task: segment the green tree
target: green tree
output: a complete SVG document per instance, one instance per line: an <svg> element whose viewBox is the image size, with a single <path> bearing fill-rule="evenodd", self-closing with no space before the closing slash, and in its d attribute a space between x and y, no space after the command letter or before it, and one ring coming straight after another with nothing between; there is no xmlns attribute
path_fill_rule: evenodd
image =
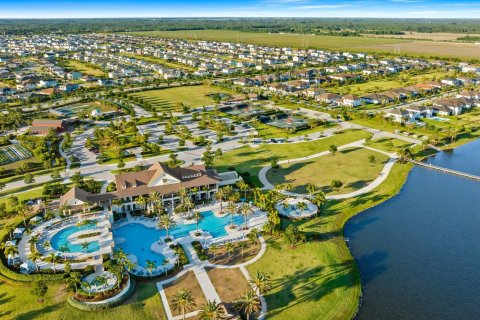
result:
<svg viewBox="0 0 480 320"><path fill-rule="evenodd" d="M196 305L195 299L192 294L191 291L189 291L185 289L180 289L182 290L178 290L176 294L174 294L172 301L172 308L176 311L181 311L182 315L182 318L185 319L186 310L187 311L191 311Z"/></svg>
<svg viewBox="0 0 480 320"><path fill-rule="evenodd" d="M259 312L261 309L261 302L259 297L253 290L249 290L242 296L240 298L235 304L238 309L244 312L248 320L250 319L250 315Z"/></svg>

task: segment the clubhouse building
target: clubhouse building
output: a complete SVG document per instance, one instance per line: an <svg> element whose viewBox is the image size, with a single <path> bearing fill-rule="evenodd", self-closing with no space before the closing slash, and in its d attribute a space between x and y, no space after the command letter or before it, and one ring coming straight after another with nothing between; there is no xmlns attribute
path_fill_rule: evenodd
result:
<svg viewBox="0 0 480 320"><path fill-rule="evenodd" d="M73 209L84 209L85 204L94 203L100 206L106 207L110 210L118 212L141 210L142 206L137 199L140 197L148 198L150 194L156 193L159 201L161 200L165 208L174 207L180 200L180 193L183 189L193 202L203 202L211 200L220 187L225 185L234 184L242 179L235 171L222 173L218 173L214 170L208 169L203 165L196 165L178 168L171 168L159 162L152 165L146 170L135 172L122 173L115 176L116 191L98 194L94 194L83 190L77 187L72 188L60 198L60 205L67 206ZM147 212L153 210L153 205L147 205Z"/></svg>

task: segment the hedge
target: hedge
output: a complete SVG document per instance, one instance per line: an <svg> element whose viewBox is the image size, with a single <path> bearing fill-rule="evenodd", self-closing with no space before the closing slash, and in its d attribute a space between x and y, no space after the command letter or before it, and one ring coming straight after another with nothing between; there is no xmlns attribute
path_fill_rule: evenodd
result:
<svg viewBox="0 0 480 320"><path fill-rule="evenodd" d="M130 276L130 287L128 291L124 294L116 299L103 303L91 304L77 300L71 295L67 300L71 306L84 311L94 311L107 309L115 307L121 304L130 297L131 297L135 290L135 280Z"/></svg>
<svg viewBox="0 0 480 320"><path fill-rule="evenodd" d="M196 240L191 243L199 259L203 261L208 259L207 253L205 249L203 247L201 243L197 240Z"/></svg>

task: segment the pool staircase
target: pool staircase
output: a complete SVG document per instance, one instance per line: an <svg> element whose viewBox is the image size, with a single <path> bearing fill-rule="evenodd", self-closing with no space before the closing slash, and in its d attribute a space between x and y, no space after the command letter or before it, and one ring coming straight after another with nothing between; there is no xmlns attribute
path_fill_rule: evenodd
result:
<svg viewBox="0 0 480 320"><path fill-rule="evenodd" d="M440 171L446 173L452 174L463 177L475 180L480 181L480 176L475 175L455 170L437 166L427 163L414 160L410 160L410 162L416 165L435 170Z"/></svg>

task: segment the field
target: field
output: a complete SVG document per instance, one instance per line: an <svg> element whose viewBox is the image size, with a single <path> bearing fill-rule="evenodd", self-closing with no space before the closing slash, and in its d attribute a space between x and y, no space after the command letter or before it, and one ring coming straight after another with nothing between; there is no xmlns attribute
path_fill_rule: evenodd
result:
<svg viewBox="0 0 480 320"><path fill-rule="evenodd" d="M243 274L239 268L228 269L213 268L207 269L207 273L219 296L222 302L230 303L235 301L239 299L241 295L245 294L248 290L249 286L248 282Z"/></svg>
<svg viewBox="0 0 480 320"><path fill-rule="evenodd" d="M173 310L172 305L172 300L174 295L180 290L185 289L191 292L193 297L195 298L196 307L195 310L198 310L200 306L204 305L207 301L193 271L189 271L184 275L177 280L165 286L164 289L172 314L175 316L181 315L181 310Z"/></svg>
<svg viewBox="0 0 480 320"><path fill-rule="evenodd" d="M0 150L0 164L3 165L30 158L32 155L30 151L24 147L20 145L7 145L9 146L1 147Z"/></svg>
<svg viewBox="0 0 480 320"><path fill-rule="evenodd" d="M197 86L187 86L154 90L143 91L136 93L131 93L130 96L138 97L151 103L159 112L168 111L176 112L176 104L182 103L191 107L200 107L213 104L214 100L206 95L213 93L222 93L226 92L220 89L203 85Z"/></svg>
<svg viewBox="0 0 480 320"><path fill-rule="evenodd" d="M131 32L128 34L143 36L152 36L164 38L178 38L192 40L211 40L235 42L284 47L303 48L316 48L330 50L341 50L375 52L394 53L397 46L400 50L400 54L404 54L432 56L459 57L477 59L479 55L480 46L475 44L446 42L419 41L403 39L393 39L374 37L350 37L294 34L276 34L243 32L223 30L184 30L180 31L157 31Z"/></svg>
<svg viewBox="0 0 480 320"><path fill-rule="evenodd" d="M82 73L82 75L90 75L94 77L101 77L105 76L105 72L98 68L93 67L81 61L75 60L66 60L64 64L65 66L66 67Z"/></svg>
<svg viewBox="0 0 480 320"><path fill-rule="evenodd" d="M400 35L375 35L367 34L364 36L372 37L385 38L408 39L426 40L439 41L454 41L460 38L467 36L467 34L461 33L430 33L410 32L406 32L406 34ZM468 34L473 37L480 36L479 34Z"/></svg>
<svg viewBox="0 0 480 320"><path fill-rule="evenodd" d="M296 158L305 156L328 150L329 146L333 144L339 146L366 138L371 134L362 130L356 130L343 132L331 137L313 141L291 144L264 144L255 148L249 147L243 147L225 153L221 156L216 158L213 165L220 171L226 171L232 167L240 173L248 173L250 181L256 185L261 186L258 176L260 169L265 166L270 164L272 159L283 160Z"/></svg>
<svg viewBox="0 0 480 320"><path fill-rule="evenodd" d="M371 150L360 148L353 148L340 151L333 155L326 155L303 162L297 162L280 165L278 169L270 169L267 174L267 179L274 185L278 184L291 183L294 192L307 193L306 187L308 183L312 183L321 188L324 193L331 194L339 194L351 192L359 189L367 185L372 181L377 178L383 167L388 160L386 155ZM339 180L344 184L339 188L332 188L330 185L332 180ZM370 164L369 157L374 155L375 161Z"/></svg>

